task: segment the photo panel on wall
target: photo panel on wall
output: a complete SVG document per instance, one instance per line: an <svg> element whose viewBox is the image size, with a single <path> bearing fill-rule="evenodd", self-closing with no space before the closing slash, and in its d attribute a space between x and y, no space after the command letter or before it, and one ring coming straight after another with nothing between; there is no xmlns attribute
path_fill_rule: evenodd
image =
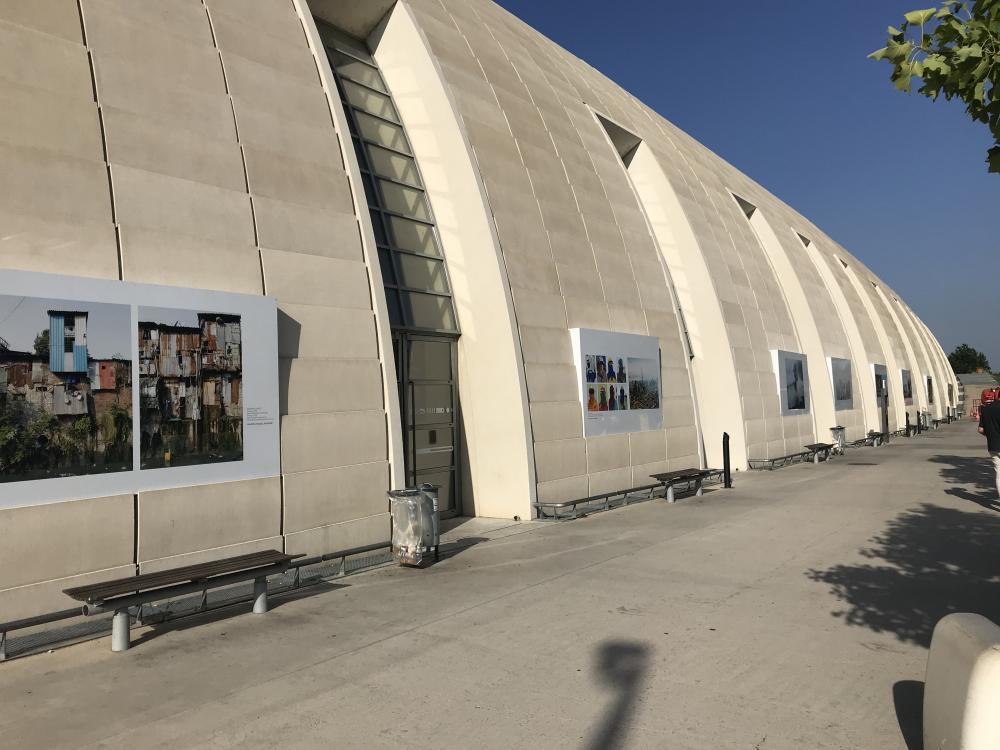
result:
<svg viewBox="0 0 1000 750"><path fill-rule="evenodd" d="M0 507L132 493L154 489L273 476L280 474L276 300L262 296L5 270L0 279Z"/></svg>
<svg viewBox="0 0 1000 750"><path fill-rule="evenodd" d="M661 428L659 339L652 337L584 329L573 329L571 333L580 376L581 398L584 408L584 434L588 436L654 429Z"/></svg>
<svg viewBox="0 0 1000 750"><path fill-rule="evenodd" d="M809 407L809 389L807 359L804 354L779 350L772 350L772 359L776 374L781 413L787 416L808 413Z"/></svg>
<svg viewBox="0 0 1000 750"><path fill-rule="evenodd" d="M848 410L854 407L853 391L853 373L851 360L832 357L828 359L834 394L835 410Z"/></svg>

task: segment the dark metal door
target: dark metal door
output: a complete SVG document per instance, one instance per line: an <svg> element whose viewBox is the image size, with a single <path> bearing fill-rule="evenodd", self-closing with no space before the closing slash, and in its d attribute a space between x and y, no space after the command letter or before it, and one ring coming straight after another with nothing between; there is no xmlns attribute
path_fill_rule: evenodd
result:
<svg viewBox="0 0 1000 750"><path fill-rule="evenodd" d="M877 372L875 374L875 382L877 401L880 412L880 430L883 434L887 434L889 430L888 399L889 401L887 376Z"/></svg>
<svg viewBox="0 0 1000 750"><path fill-rule="evenodd" d="M458 469L458 411L456 378L457 344L455 339L442 336L420 335L397 331L393 335L403 427L406 485L415 486L425 482L439 486L439 511L444 518L461 514Z"/></svg>

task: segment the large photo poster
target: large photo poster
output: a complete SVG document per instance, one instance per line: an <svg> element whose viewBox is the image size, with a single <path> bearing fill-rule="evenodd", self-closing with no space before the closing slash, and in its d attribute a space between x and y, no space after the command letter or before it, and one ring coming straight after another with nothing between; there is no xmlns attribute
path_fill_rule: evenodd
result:
<svg viewBox="0 0 1000 750"><path fill-rule="evenodd" d="M130 313L129 306L4 294L0 296L0 482L5 483L39 479L130 471L133 467L132 434L132 391Z"/></svg>
<svg viewBox="0 0 1000 750"><path fill-rule="evenodd" d="M809 388L807 359L805 354L776 350L772 350L772 358L777 378L780 407L782 415L794 415L808 413L809 407Z"/></svg>
<svg viewBox="0 0 1000 750"><path fill-rule="evenodd" d="M275 299L259 296L12 271L0 275L0 508L4 507L277 475L280 471L278 424L277 315Z"/></svg>
<svg viewBox="0 0 1000 750"><path fill-rule="evenodd" d="M904 403L907 405L913 405L913 389L911 371L904 369L901 370L902 391L904 399Z"/></svg>
<svg viewBox="0 0 1000 750"><path fill-rule="evenodd" d="M853 376L851 360L832 357L828 359L834 395L835 410L852 410L854 405L853 392Z"/></svg>
<svg viewBox="0 0 1000 750"><path fill-rule="evenodd" d="M591 436L657 429L662 428L659 340L653 337L588 329L572 329L571 334L581 386L581 397L584 419L584 435Z"/></svg>

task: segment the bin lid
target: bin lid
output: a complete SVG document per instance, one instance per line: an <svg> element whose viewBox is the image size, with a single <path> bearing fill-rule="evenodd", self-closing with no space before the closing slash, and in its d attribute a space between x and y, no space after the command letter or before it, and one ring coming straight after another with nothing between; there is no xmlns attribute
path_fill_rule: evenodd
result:
<svg viewBox="0 0 1000 750"><path fill-rule="evenodd" d="M403 489L390 490L387 493L389 497L412 497L421 494L421 490L416 488L407 488Z"/></svg>
<svg viewBox="0 0 1000 750"><path fill-rule="evenodd" d="M427 483L422 483L419 487L419 491L435 491L440 489L440 485L438 485Z"/></svg>

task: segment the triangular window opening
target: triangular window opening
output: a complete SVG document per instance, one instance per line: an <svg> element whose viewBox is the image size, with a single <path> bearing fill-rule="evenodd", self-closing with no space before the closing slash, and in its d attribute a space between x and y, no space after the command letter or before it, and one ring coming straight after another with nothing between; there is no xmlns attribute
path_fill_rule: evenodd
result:
<svg viewBox="0 0 1000 750"><path fill-rule="evenodd" d="M595 112L596 117L606 132L625 166L629 167L638 147L642 144L642 139L599 114Z"/></svg>
<svg viewBox="0 0 1000 750"><path fill-rule="evenodd" d="M736 194L732 194L734 198L749 221L757 210L756 206L753 205Z"/></svg>
<svg viewBox="0 0 1000 750"><path fill-rule="evenodd" d="M796 233L804 247L808 248L812 244L810 240L801 234L800 233Z"/></svg>

